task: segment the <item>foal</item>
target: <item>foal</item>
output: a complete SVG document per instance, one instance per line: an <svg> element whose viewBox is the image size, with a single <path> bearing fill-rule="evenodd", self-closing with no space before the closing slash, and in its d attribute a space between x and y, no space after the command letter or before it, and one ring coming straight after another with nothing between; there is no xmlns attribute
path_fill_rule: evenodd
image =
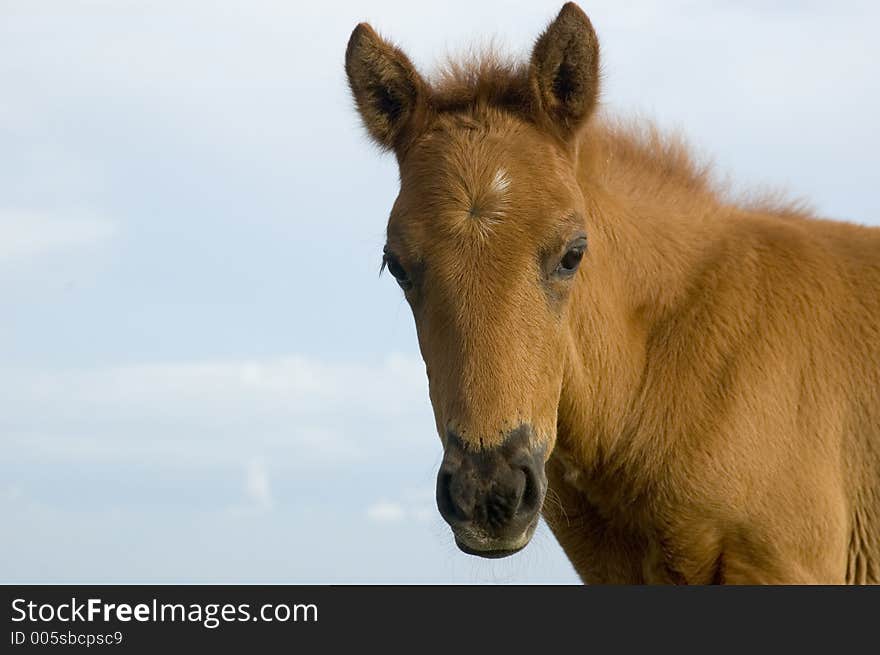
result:
<svg viewBox="0 0 880 655"><path fill-rule="evenodd" d="M397 155L401 188L389 218L383 262L402 288L414 315L437 427L445 452L437 483L437 505L462 551L487 557L505 556L526 546L542 512L583 581L593 583L864 583L880 581L880 230L815 219L790 206L735 205L718 192L680 144L655 133L594 118L599 88L599 43L587 16L570 2L537 41L528 64L508 65L490 58L453 66L432 83L421 77L404 54L363 23L353 31L346 53L346 71L357 107L372 139Z"/></svg>

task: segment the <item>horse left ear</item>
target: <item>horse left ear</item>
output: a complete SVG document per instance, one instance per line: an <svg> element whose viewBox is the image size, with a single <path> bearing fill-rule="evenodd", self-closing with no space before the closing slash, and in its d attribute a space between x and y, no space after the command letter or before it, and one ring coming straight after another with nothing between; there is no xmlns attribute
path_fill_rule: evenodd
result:
<svg viewBox="0 0 880 655"><path fill-rule="evenodd" d="M529 71L529 82L538 113L554 127L565 140L570 139L590 116L597 102L599 89L599 50L598 39L588 17L575 3L569 2L563 6L558 16L537 41L532 54Z"/></svg>

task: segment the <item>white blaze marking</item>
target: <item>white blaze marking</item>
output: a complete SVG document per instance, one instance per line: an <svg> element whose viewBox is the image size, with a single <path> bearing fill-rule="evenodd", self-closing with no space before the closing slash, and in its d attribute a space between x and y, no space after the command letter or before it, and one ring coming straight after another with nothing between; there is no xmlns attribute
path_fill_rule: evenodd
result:
<svg viewBox="0 0 880 655"><path fill-rule="evenodd" d="M468 219L460 225L470 228L476 227L478 235L483 239L488 238L491 234L492 225L501 219L508 202L508 194L511 183L510 176L504 168L498 168L488 185L481 190L475 187L471 187L470 207L466 215Z"/></svg>
<svg viewBox="0 0 880 655"><path fill-rule="evenodd" d="M503 195L508 191L510 184L510 179L505 169L499 168L496 172L490 184L490 191L499 195Z"/></svg>

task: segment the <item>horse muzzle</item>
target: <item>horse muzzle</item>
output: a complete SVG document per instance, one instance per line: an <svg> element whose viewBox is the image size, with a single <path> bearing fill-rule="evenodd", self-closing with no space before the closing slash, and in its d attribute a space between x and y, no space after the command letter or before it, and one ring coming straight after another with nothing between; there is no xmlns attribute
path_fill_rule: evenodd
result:
<svg viewBox="0 0 880 655"><path fill-rule="evenodd" d="M515 553L527 545L536 528L547 485L544 463L545 449L531 447L533 431L530 426L523 425L509 433L501 445L493 448L476 450L463 442L461 438L452 433L447 434L445 454L438 474L436 495L439 512L452 529L458 546L465 553L491 558L502 557Z"/></svg>

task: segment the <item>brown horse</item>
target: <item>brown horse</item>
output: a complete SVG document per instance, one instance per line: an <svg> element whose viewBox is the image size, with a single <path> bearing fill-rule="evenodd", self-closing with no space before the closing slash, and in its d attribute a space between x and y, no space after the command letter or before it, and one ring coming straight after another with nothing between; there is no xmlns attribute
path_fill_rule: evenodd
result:
<svg viewBox="0 0 880 655"><path fill-rule="evenodd" d="M398 156L401 188L388 222L384 263L401 286L414 315L444 457L437 481L437 505L463 551L494 558L525 547L542 513L584 582L654 583L867 583L880 581L880 229L815 219L797 208L764 203L736 204L718 189L680 143L657 133L593 117L599 91L599 43L587 16L570 2L537 41L528 64L505 64L492 57L450 67L431 83L420 76L404 54L363 23L353 31L346 53L346 70L357 107L372 139Z"/></svg>

